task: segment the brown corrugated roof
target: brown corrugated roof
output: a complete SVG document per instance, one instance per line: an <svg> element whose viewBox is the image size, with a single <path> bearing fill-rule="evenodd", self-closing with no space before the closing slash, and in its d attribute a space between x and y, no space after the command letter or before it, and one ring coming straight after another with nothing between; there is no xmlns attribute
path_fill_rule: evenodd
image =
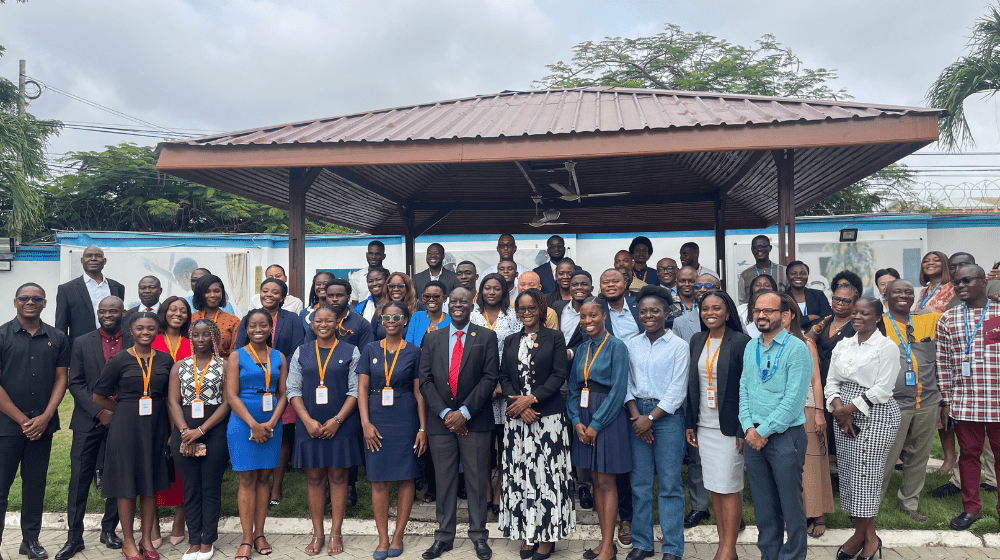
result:
<svg viewBox="0 0 1000 560"><path fill-rule="evenodd" d="M170 143L207 146L371 142L402 142L406 141L512 137L603 132L624 132L678 128L848 120L916 114L939 114L933 109L833 101L775 98L742 95L621 88L577 88L543 91L512 91L264 127L180 141Z"/></svg>

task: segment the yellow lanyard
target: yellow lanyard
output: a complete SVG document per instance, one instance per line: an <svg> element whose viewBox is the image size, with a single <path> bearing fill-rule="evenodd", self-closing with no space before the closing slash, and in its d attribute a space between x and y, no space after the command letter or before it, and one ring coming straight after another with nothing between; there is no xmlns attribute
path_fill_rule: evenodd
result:
<svg viewBox="0 0 1000 560"><path fill-rule="evenodd" d="M196 396L194 400L200 400L200 390L208 370L214 360L214 353L213 357L205 367L199 376L197 364L197 358L192 354L193 365L194 369L194 379Z"/></svg>
<svg viewBox="0 0 1000 560"><path fill-rule="evenodd" d="M708 380L709 386L712 386L713 382L712 364L715 362L721 349L721 339L719 345L716 349L714 355L709 359L709 355L711 351L711 347L710 347L712 338L709 335L706 345L706 368L708 376Z"/></svg>
<svg viewBox="0 0 1000 560"><path fill-rule="evenodd" d="M183 337L179 335L176 347L172 344L168 336L164 332L163 336L167 346L170 354L173 360L176 361L179 350Z"/></svg>
<svg viewBox="0 0 1000 560"><path fill-rule="evenodd" d="M592 344L588 345L587 353L585 358L584 367L584 387L588 386L589 374L591 367L592 367L609 336L609 332L605 332L605 336L594 355L593 361L590 358L590 351Z"/></svg>
<svg viewBox="0 0 1000 560"><path fill-rule="evenodd" d="M133 354L139 364L143 377L144 396L148 397L149 393L148 393L151 374L152 361L155 351L151 349L150 352L148 368L144 366L136 351L135 346L133 346L132 349Z"/></svg>
<svg viewBox="0 0 1000 560"><path fill-rule="evenodd" d="M388 365L387 352L387 343L384 339L382 343L384 358L384 363L385 381L386 379L385 387L391 387L390 380L399 356L406 343L402 339L396 352L391 366Z"/></svg>
<svg viewBox="0 0 1000 560"><path fill-rule="evenodd" d="M265 374L265 393L270 393L271 362L270 359L270 349L265 345L267 359L266 364L266 370L261 363L262 363L253 346L248 344L252 354L257 362L261 367Z"/></svg>
<svg viewBox="0 0 1000 560"><path fill-rule="evenodd" d="M319 386L325 386L325 373L329 362L332 356L334 350L339 342L339 340L335 340L324 363L320 357L320 348L317 340L315 343L315 347L320 381Z"/></svg>

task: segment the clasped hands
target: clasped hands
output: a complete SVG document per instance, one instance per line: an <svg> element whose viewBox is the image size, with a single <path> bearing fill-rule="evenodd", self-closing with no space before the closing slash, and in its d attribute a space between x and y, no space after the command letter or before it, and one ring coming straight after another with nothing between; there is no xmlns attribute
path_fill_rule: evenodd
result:
<svg viewBox="0 0 1000 560"><path fill-rule="evenodd" d="M749 445L755 450L760 451L768 443L768 439L759 435L755 428L750 428L746 433L745 443Z"/></svg>
<svg viewBox="0 0 1000 560"><path fill-rule="evenodd" d="M575 424L575 431L580 442L587 445L595 445L596 439L598 432L591 427L586 427L581 423Z"/></svg>
<svg viewBox="0 0 1000 560"><path fill-rule="evenodd" d="M266 443L273 435L274 427L267 423L255 423L250 426L251 430L251 435L250 440L259 443Z"/></svg>
<svg viewBox="0 0 1000 560"><path fill-rule="evenodd" d="M466 419L460 410L452 410L445 415L444 422L449 431L463 437L468 434L468 429L466 425Z"/></svg>
<svg viewBox="0 0 1000 560"><path fill-rule="evenodd" d="M534 422L539 418L539 414L530 407L538 401L534 396L512 395L508 397L515 401L507 407L506 412L507 416L511 418L519 418L526 423L530 424Z"/></svg>
<svg viewBox="0 0 1000 560"><path fill-rule="evenodd" d="M339 429L340 425L336 420L332 418L323 423L321 423L311 418L307 420L303 417L303 422L310 436L315 439L330 439L334 437Z"/></svg>
<svg viewBox="0 0 1000 560"><path fill-rule="evenodd" d="M52 417L44 414L29 419L21 424L23 434L31 441L35 441L41 438L45 431L51 418Z"/></svg>

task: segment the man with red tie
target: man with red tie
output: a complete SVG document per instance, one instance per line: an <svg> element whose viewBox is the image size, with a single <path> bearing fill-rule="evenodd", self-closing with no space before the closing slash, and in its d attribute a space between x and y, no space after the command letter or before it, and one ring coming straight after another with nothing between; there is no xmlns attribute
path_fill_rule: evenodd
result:
<svg viewBox="0 0 1000 560"><path fill-rule="evenodd" d="M466 481L470 522L468 535L480 560L490 560L492 552L487 543L488 533L486 526L489 445L494 424L491 396L498 383L498 340L493 330L470 324L469 319L473 304L472 292L464 288L456 288L451 292L449 303L450 327L429 333L423 338L420 368L420 388L427 405L427 428L430 451L435 459L435 476L437 484L436 515L439 526L433 544L422 556L426 560L431 560L452 549L456 533L458 464L460 458Z"/></svg>
<svg viewBox="0 0 1000 560"><path fill-rule="evenodd" d="M139 280L138 287L139 304L126 310L122 323L126 332L128 331L132 321L132 316L138 312L150 312L154 313L158 312L160 304L160 298L163 292L160 280L156 276L148 275Z"/></svg>

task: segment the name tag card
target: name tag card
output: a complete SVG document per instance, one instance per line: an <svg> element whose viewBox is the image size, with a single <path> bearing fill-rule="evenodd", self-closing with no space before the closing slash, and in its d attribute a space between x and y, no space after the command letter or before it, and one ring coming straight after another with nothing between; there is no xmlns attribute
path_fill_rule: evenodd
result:
<svg viewBox="0 0 1000 560"><path fill-rule="evenodd" d="M394 402L394 393L392 387L386 387L382 389L382 406L393 406Z"/></svg>
<svg viewBox="0 0 1000 560"><path fill-rule="evenodd" d="M143 397L139 399L139 416L150 416L152 413L152 399L149 397Z"/></svg>
<svg viewBox="0 0 1000 560"><path fill-rule="evenodd" d="M192 401L191 408L192 419L200 419L204 418L205 411L204 406L204 402L200 399L196 399Z"/></svg>
<svg viewBox="0 0 1000 560"><path fill-rule="evenodd" d="M715 409L717 405L716 404L716 392L714 387L708 387L706 392L707 400L707 404L710 409Z"/></svg>
<svg viewBox="0 0 1000 560"><path fill-rule="evenodd" d="M262 410L265 412L269 412L273 411L274 404L273 399L273 394L269 393L264 393L262 400Z"/></svg>
<svg viewBox="0 0 1000 560"><path fill-rule="evenodd" d="M321 385L316 388L316 405L327 405L329 402L328 387Z"/></svg>
<svg viewBox="0 0 1000 560"><path fill-rule="evenodd" d="M967 378L972 376L972 365L971 361L962 361L962 376Z"/></svg>
<svg viewBox="0 0 1000 560"><path fill-rule="evenodd" d="M916 386L916 371L910 369L905 372L905 386Z"/></svg>
<svg viewBox="0 0 1000 560"><path fill-rule="evenodd" d="M582 388L580 398L580 408L589 408L589 388Z"/></svg>

